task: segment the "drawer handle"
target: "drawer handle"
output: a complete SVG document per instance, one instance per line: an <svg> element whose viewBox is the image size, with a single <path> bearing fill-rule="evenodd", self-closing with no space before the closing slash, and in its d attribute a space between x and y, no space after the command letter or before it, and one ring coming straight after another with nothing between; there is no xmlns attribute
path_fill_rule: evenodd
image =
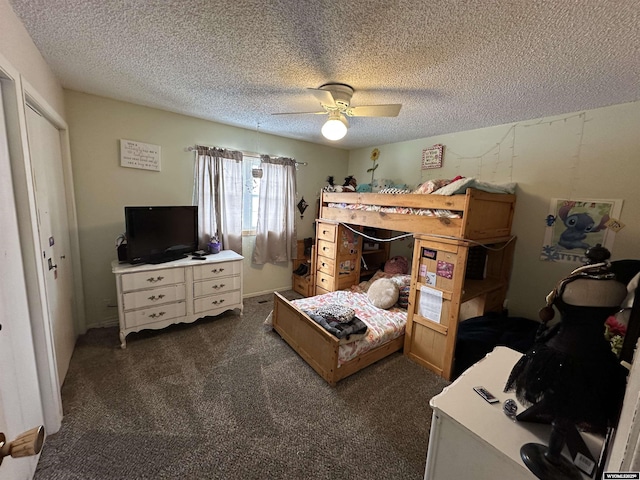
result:
<svg viewBox="0 0 640 480"><path fill-rule="evenodd" d="M221 304L226 300L222 299L219 299L221 300L216 300L212 301L212 304L217 305L217 304Z"/></svg>
<svg viewBox="0 0 640 480"><path fill-rule="evenodd" d="M226 269L222 268L219 268L221 269L211 269L212 273L220 273L224 271Z"/></svg>
<svg viewBox="0 0 640 480"><path fill-rule="evenodd" d="M152 301L159 300L165 297L165 295L163 294L161 294L157 296L153 295L149 297L147 298Z"/></svg>
<svg viewBox="0 0 640 480"><path fill-rule="evenodd" d="M164 312L154 313L149 315L150 318L155 318L164 316L166 312L162 311Z"/></svg>
<svg viewBox="0 0 640 480"><path fill-rule="evenodd" d="M212 288L215 289L224 288L225 286L225 284L220 284L222 285L213 285Z"/></svg>
<svg viewBox="0 0 640 480"><path fill-rule="evenodd" d="M324 230L323 229L323 234L328 234L329 232L330 231Z"/></svg>
<svg viewBox="0 0 640 480"><path fill-rule="evenodd" d="M329 249L327 247L323 247L323 251L325 251Z"/></svg>
<svg viewBox="0 0 640 480"><path fill-rule="evenodd" d="M155 278L153 277L151 277L147 279L148 282L153 283L163 280L166 277L160 276L159 276Z"/></svg>

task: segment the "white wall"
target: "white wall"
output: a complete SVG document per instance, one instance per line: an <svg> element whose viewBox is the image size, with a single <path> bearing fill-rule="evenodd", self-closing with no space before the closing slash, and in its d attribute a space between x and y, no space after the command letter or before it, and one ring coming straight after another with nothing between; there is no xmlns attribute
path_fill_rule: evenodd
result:
<svg viewBox="0 0 640 480"><path fill-rule="evenodd" d="M548 213L551 198L624 199L623 209L619 219L627 226L616 235L611 259L640 258L637 240L640 236L640 197L638 190L640 167L640 102L626 104L563 115L379 146L381 153L375 179L387 178L414 186L429 179L450 178L459 175L496 183L517 182L517 200L513 228L517 240L511 285L508 295L510 314L538 320L537 312L544 304L544 298L557 282L580 264L576 263L552 263L539 260L545 232L545 218ZM373 165L370 159L371 148L350 151L349 172L363 183L368 183L372 177L365 170ZM443 168L420 170L422 150L438 143L445 145Z"/></svg>
<svg viewBox="0 0 640 480"><path fill-rule="evenodd" d="M48 103L59 114L64 118L64 95L60 84L54 74L41 55L21 22L15 14L7 0L0 0L0 51L6 58Z"/></svg>
<svg viewBox="0 0 640 480"><path fill-rule="evenodd" d="M298 198L303 196L310 205L303 220L298 219L298 238L313 236L317 195L328 176L345 177L348 158L347 151L219 124L191 117L72 91L64 91L70 135L83 271L87 327L105 325L117 318L116 301L115 283L110 264L116 258L115 237L124 231L124 205L192 204L194 153L186 151L187 147L197 144L217 146L272 155L292 157L309 164L298 168ZM255 266L250 263L255 237L246 237L243 242L244 266L244 294L250 295L291 288L291 264ZM121 167L119 163L119 139L128 139L161 146L161 171L157 172Z"/></svg>

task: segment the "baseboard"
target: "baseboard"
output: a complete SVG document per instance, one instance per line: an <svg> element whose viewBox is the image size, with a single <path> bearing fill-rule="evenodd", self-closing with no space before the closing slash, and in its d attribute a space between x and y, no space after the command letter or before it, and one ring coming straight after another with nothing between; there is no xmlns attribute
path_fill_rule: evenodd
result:
<svg viewBox="0 0 640 480"><path fill-rule="evenodd" d="M270 289L258 292L254 292L247 294L243 295L243 299L259 296L269 294L277 291L278 292L292 290L292 286L287 286L289 287L281 287L274 289Z"/></svg>
<svg viewBox="0 0 640 480"><path fill-rule="evenodd" d="M105 319L100 322L95 324L87 325L87 329L94 328L103 328L110 327L119 326L119 322L118 317L114 317L114 318Z"/></svg>

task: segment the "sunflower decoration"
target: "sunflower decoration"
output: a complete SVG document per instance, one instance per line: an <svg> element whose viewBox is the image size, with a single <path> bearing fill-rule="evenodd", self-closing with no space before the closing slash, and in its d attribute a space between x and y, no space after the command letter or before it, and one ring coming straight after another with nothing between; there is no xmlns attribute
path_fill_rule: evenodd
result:
<svg viewBox="0 0 640 480"><path fill-rule="evenodd" d="M379 158L380 154L380 152L378 148L374 148L372 151L370 158L374 163L373 167L367 169L367 172L371 172L372 175L371 180L371 184L373 184L374 180L374 173L378 166L378 164L376 163Z"/></svg>

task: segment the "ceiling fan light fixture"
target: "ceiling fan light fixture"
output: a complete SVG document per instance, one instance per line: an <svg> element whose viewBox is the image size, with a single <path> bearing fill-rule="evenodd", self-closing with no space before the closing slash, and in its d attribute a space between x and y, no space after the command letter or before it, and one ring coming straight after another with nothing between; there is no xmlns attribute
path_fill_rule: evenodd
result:
<svg viewBox="0 0 640 480"><path fill-rule="evenodd" d="M345 117L338 111L330 112L329 118L322 127L321 132L323 136L329 140L334 141L340 140L346 135L348 127L348 123Z"/></svg>

